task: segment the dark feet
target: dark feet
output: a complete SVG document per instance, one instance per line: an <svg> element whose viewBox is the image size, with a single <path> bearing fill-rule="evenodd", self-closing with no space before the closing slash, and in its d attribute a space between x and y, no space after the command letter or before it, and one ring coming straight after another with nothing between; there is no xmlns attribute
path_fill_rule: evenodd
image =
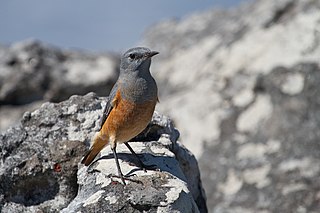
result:
<svg viewBox="0 0 320 213"><path fill-rule="evenodd" d="M153 170L153 171L157 170L157 166L152 164L153 165L145 165L140 159L139 165L139 169L140 167L143 171L144 169L144 172L147 172L147 170Z"/></svg>
<svg viewBox="0 0 320 213"><path fill-rule="evenodd" d="M126 185L125 179L127 181L129 181L137 183L142 184L142 182L138 180L131 179L130 177L135 176L135 174L134 174L127 176L121 175L123 174L119 175L109 174L108 177L112 179L113 178L120 178L122 181L123 185Z"/></svg>
<svg viewBox="0 0 320 213"><path fill-rule="evenodd" d="M123 143L125 144L130 151L135 157L138 161L139 167L146 172L148 170L155 170L157 169L156 165L145 165L141 160L139 157L134 151L128 143L128 142Z"/></svg>

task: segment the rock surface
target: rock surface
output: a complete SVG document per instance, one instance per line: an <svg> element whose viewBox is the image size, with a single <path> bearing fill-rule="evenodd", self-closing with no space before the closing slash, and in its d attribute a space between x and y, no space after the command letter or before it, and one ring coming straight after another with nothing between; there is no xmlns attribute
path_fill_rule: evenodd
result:
<svg viewBox="0 0 320 213"><path fill-rule="evenodd" d="M184 145L194 153L198 159L207 196L208 210L214 212L316 212L320 209L319 166L319 128L320 118L319 106L320 28L320 1L310 0L259 0L249 2L231 10L210 10L192 15L180 20L168 20L150 28L141 44L161 52L153 61L151 69L159 85L160 103L156 109L169 115L181 133L181 139ZM7 57L3 52L0 58L1 64L0 77L16 62L3 59ZM189 188L193 195L197 186L189 187L198 181L192 181L193 170L184 169L184 174L188 180ZM197 165L196 161L185 163L182 157L188 152L176 152L171 150L179 161L181 169L190 164ZM0 115L10 119L9 105L2 105ZM83 179L83 167L79 172L79 185ZM94 196L98 197L106 195L104 191ZM90 173L90 178L94 179L95 173ZM100 55L92 55L94 61ZM45 58L51 54L40 54ZM103 159L98 165L110 159ZM75 56L73 62L78 63ZM73 201L72 206L78 208ZM53 52L49 47L48 52Z"/></svg>
<svg viewBox="0 0 320 213"><path fill-rule="evenodd" d="M126 186L120 184L118 178L108 176L112 174L116 175L115 163L108 147L102 152L101 157L89 167L78 164L87 149L85 144L89 144L90 139L98 128L100 118L106 99L98 97L93 93L83 96L72 96L69 100L59 103L46 103L33 112L25 112L20 125L10 128L4 133L0 135L2 145L0 149L0 212L91 212L95 211L110 212L138 212L142 211L152 212L156 211L161 212L206 212L206 205L204 192L202 188L198 166L195 157L177 141L179 133L173 126L169 119L156 113L147 129L130 144L147 165L155 165L159 170L143 172L136 166L131 154L120 144L117 149L124 174L134 175L130 178L136 181L128 181Z"/></svg>
<svg viewBox="0 0 320 213"><path fill-rule="evenodd" d="M109 54L97 54L74 51L61 50L34 40L28 40L6 47L1 46L0 51L0 111L5 111L7 105L11 106L14 105L15 110L11 114L17 118L21 117L26 108L22 106L27 104L31 106L30 110L34 108L32 106L35 101L40 102L51 101L56 102L64 100L74 94L83 95L89 92L93 92L105 96L112 87L118 75L118 56ZM1 119L0 127L0 131L6 130L10 126L14 124L19 119Z"/></svg>
<svg viewBox="0 0 320 213"><path fill-rule="evenodd" d="M225 127L221 133L220 138L207 145L203 154L199 160L203 179L208 198L208 205L212 212L226 211L237 212L256 212L260 211L271 212L318 212L320 208L320 166L320 146L319 142L320 136L319 132L320 116L320 69L318 64L310 63L302 63L288 68L280 67L273 69L270 73L260 76L252 92L254 96L252 103L245 107L230 106L230 115L223 120L221 125ZM303 78L303 86L298 90L300 79L288 92L283 90L291 79L299 79Z"/></svg>
<svg viewBox="0 0 320 213"><path fill-rule="evenodd" d="M182 136L182 142L198 157L210 212L318 212L320 208L320 151L319 136L320 120L319 78L320 68L320 1L306 0L258 0L227 11L213 10L193 15L181 20L169 20L150 28L143 43L161 52L161 57L153 62L155 78L160 82L160 102L158 110L164 112L172 117Z"/></svg>
<svg viewBox="0 0 320 213"><path fill-rule="evenodd" d="M242 5L238 8L227 10L210 10L187 17L181 20L168 20L150 28L146 33L143 44L153 49L160 51L159 57L153 63L153 72L159 83L160 99L162 104L158 105L158 110L170 115L181 132L183 142L196 156L200 157L204 147L193 141L210 142L219 139L223 128L221 124L224 119L230 115L230 104L236 103L240 108L246 106L255 100L252 91L257 79L260 74L268 74L275 68L281 66L289 69L297 64L307 62L320 63L320 40L319 35L320 21L320 2L311 0L258 0Z"/></svg>

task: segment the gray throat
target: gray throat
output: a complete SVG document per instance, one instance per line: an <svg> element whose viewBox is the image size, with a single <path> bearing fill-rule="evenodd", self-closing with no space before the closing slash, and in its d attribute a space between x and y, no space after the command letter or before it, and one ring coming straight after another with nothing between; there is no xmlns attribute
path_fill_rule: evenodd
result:
<svg viewBox="0 0 320 213"><path fill-rule="evenodd" d="M154 79L149 72L147 73L143 73L142 77L134 74L122 76L119 77L120 89L122 98L127 99L125 100L133 101L137 103L142 103L146 101L151 101L157 99L157 94L158 92L156 83Z"/></svg>

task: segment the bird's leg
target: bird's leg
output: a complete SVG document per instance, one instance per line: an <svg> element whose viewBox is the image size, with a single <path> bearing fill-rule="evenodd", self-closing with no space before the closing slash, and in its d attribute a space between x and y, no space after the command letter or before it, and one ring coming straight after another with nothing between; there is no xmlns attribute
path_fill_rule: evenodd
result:
<svg viewBox="0 0 320 213"><path fill-rule="evenodd" d="M113 148L112 146L111 149L113 152L117 168L119 177L120 177L124 185L126 185L124 177L121 171L119 162L118 157L116 151L116 144Z"/></svg>
<svg viewBox="0 0 320 213"><path fill-rule="evenodd" d="M111 149L113 152L116 163L117 168L118 172L118 176L109 174L108 177L116 177L121 178L122 181L124 185L126 185L125 180L131 181L134 182L139 183L141 184L142 182L138 180L135 180L125 177L121 171L119 162L116 151L116 145L112 148Z"/></svg>
<svg viewBox="0 0 320 213"><path fill-rule="evenodd" d="M141 167L146 173L147 168L148 169L154 170L156 166L154 165L145 165L141 160L137 154L136 154L132 148L128 143L129 142L124 142L124 143L130 151L135 157L138 161L140 169Z"/></svg>

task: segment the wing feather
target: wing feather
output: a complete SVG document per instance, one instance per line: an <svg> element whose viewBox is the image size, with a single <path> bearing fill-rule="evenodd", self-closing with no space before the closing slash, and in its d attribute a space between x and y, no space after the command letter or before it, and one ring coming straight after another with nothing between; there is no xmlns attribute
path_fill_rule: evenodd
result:
<svg viewBox="0 0 320 213"><path fill-rule="evenodd" d="M106 105L104 109L103 114L100 121L100 129L98 130L101 130L103 126L103 125L108 117L111 111L115 106L115 102L114 98L115 99L118 88L118 84L116 83L113 87L109 95Z"/></svg>

